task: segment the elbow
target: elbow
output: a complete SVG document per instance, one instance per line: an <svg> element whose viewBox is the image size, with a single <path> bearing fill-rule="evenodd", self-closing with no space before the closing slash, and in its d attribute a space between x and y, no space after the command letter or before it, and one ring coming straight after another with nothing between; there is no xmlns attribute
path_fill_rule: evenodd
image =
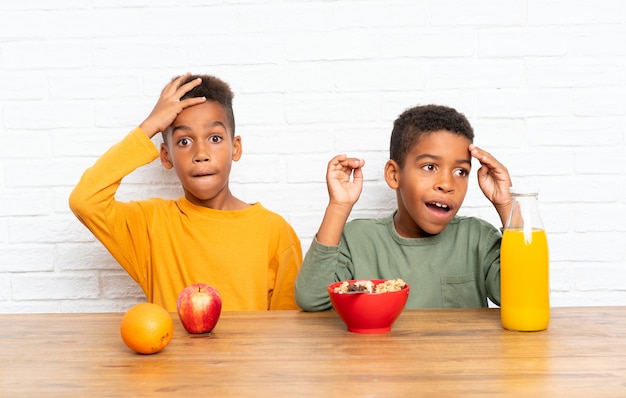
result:
<svg viewBox="0 0 626 398"><path fill-rule="evenodd" d="M84 202L83 198L77 193L76 189L74 189L71 193L68 199L69 208L71 209L73 213L77 214L81 214L81 209Z"/></svg>
<svg viewBox="0 0 626 398"><path fill-rule="evenodd" d="M296 297L296 302L299 307L305 312L316 312L316 311L315 307L311 306L307 301L300 298L299 299L297 295Z"/></svg>
<svg viewBox="0 0 626 398"><path fill-rule="evenodd" d="M88 212L89 204L88 198L83 194L76 187L70 194L68 200L68 204L70 209L78 218L82 220L81 214L82 216Z"/></svg>
<svg viewBox="0 0 626 398"><path fill-rule="evenodd" d="M313 295L307 294L302 292L296 288L295 296L296 302L301 309L306 312L315 312L324 311L332 308L329 298L317 297Z"/></svg>

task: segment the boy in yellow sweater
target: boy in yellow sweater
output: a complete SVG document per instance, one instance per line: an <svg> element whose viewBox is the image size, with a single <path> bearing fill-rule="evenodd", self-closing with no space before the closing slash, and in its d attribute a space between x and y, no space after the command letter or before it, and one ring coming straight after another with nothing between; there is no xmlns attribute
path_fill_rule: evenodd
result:
<svg viewBox="0 0 626 398"><path fill-rule="evenodd" d="M236 135L232 103L233 93L225 82L213 76L194 76L187 74L176 78L166 85L150 115L121 141L112 147L85 172L69 198L70 208L79 219L103 244L127 272L143 289L148 301L161 305L169 311L176 311L176 297L185 286L200 282L209 284L220 292L224 310L255 310L298 309L294 297L294 282L302 260L300 241L291 226L280 216L266 209L259 203L249 204L235 197L229 189L229 178L232 162L239 160L242 154L242 139ZM182 185L184 195L176 200L153 199L125 202L117 201L114 196L123 178L137 168L158 158L166 169L174 169ZM160 131L164 140L159 152L150 139Z"/></svg>

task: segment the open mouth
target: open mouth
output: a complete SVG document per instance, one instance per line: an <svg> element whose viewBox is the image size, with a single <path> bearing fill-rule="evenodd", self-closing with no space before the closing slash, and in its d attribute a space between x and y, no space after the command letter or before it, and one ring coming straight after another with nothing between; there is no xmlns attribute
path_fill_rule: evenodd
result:
<svg viewBox="0 0 626 398"><path fill-rule="evenodd" d="M426 204L427 207L432 210L439 213L447 213L452 210L451 209L449 205L445 203L439 202L430 202Z"/></svg>

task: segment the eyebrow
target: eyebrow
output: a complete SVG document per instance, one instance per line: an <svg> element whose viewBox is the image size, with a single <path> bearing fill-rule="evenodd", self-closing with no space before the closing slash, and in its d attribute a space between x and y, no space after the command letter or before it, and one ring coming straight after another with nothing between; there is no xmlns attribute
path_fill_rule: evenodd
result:
<svg viewBox="0 0 626 398"><path fill-rule="evenodd" d="M443 159L441 156L425 153L427 154L423 154L416 156L414 160L417 162L417 161L425 159L432 159L441 161ZM471 168L471 158L469 159L460 159L455 162L457 164L466 164L470 166Z"/></svg>

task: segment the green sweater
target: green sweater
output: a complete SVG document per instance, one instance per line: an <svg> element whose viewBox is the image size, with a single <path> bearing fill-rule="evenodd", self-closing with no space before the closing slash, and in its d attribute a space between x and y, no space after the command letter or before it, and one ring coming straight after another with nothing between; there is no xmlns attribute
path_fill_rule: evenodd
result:
<svg viewBox="0 0 626 398"><path fill-rule="evenodd" d="M333 282L354 279L402 279L412 287L406 308L488 307L487 297L499 306L500 300L500 252L501 232L492 225L478 218L457 216L439 235L426 238L403 238L395 231L393 215L380 219L357 219L346 223L339 246L324 246L314 239L307 253L296 280L296 301L304 311L318 311L330 309L331 305L326 286Z"/></svg>

